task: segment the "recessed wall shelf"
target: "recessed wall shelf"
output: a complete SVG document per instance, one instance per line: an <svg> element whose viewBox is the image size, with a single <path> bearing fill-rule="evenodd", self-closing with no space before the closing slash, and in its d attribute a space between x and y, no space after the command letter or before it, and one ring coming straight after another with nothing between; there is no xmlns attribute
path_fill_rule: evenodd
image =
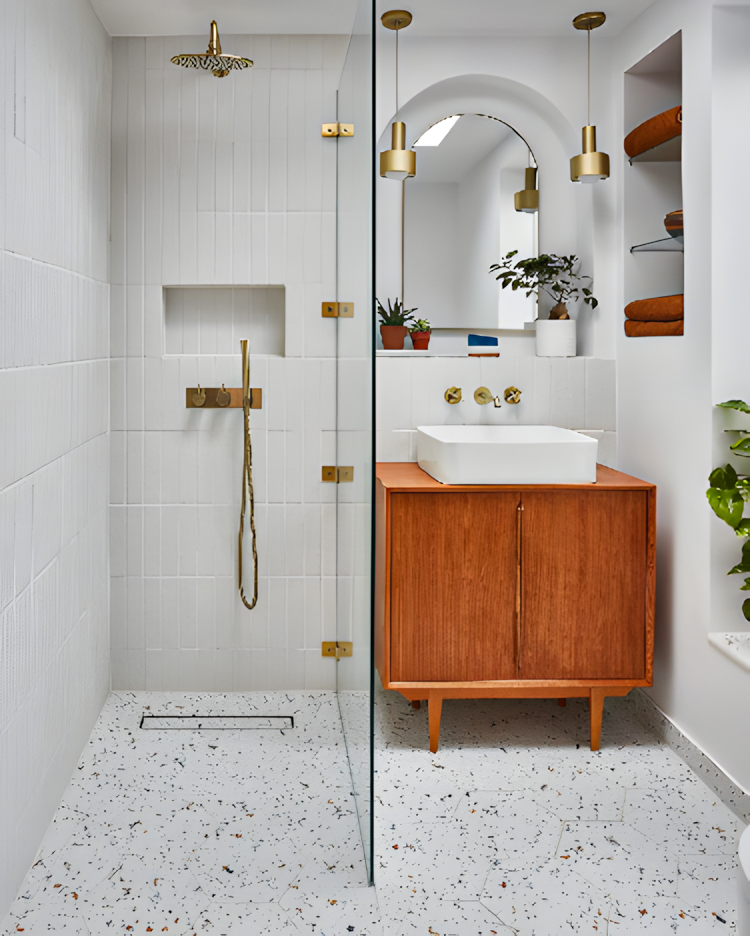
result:
<svg viewBox="0 0 750 936"><path fill-rule="evenodd" d="M630 164L654 162L681 162L681 145L682 137L680 136L666 141L640 154L629 159Z"/></svg>
<svg viewBox="0 0 750 936"><path fill-rule="evenodd" d="M684 252L684 247L683 240L669 236L668 237L633 246L629 249L631 253L651 252Z"/></svg>

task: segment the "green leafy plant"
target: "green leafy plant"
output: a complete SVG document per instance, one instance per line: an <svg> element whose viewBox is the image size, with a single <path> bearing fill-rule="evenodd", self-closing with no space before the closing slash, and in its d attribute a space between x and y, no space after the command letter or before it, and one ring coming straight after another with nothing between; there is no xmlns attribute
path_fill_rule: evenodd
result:
<svg viewBox="0 0 750 936"><path fill-rule="evenodd" d="M431 330L431 325L428 320L421 319L417 319L408 327L411 334L417 333L430 332Z"/></svg>
<svg viewBox="0 0 750 936"><path fill-rule="evenodd" d="M750 501L750 477L740 476L730 463L724 466L714 469L709 476L710 487L706 493L710 505L716 515L733 529L738 537L750 537L750 518L744 518L745 503ZM742 559L727 574L745 574L744 584L740 587L742 591L750 591L750 539L746 539L742 546ZM739 430L742 434L741 438L730 446L730 450L745 457L750 457L750 430ZM740 400L731 400L717 405L723 408L731 409L750 414L750 406ZM745 619L750 621L750 597L743 602L742 609Z"/></svg>
<svg viewBox="0 0 750 936"><path fill-rule="evenodd" d="M562 256L544 254L510 263L517 254L518 250L512 250L498 263L491 265L489 273L497 273L496 279L502 282L503 290L509 286L513 291L522 290L526 292L527 298L533 294L545 293L557 303L550 314L550 318L569 318L564 304L582 298L584 303L590 305L592 309L597 307L598 301L587 286L577 285L585 281L591 284L592 277L580 274L578 270L578 257L574 255Z"/></svg>
<svg viewBox="0 0 750 936"><path fill-rule="evenodd" d="M377 314L380 316L382 325L391 326L402 326L406 325L414 318L413 313L418 310L416 308L405 310L402 303L397 297L391 306L391 299L387 299L388 307L387 311L380 301L376 299L377 309Z"/></svg>

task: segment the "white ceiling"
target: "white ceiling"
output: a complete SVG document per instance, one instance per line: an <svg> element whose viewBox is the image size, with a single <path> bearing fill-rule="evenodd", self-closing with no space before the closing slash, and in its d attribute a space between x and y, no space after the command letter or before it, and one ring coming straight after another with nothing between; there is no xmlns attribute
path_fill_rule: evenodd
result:
<svg viewBox="0 0 750 936"><path fill-rule="evenodd" d="M350 33L356 10L356 0L210 0L91 0L92 5L108 33L113 36L170 36L207 35L211 19L216 19L221 34L290 34L297 35Z"/></svg>
<svg viewBox="0 0 750 936"><path fill-rule="evenodd" d="M227 34L349 34L358 0L213 0L209 3L204 0L91 0L93 7L110 35L201 35L206 33L211 19L216 19L221 32ZM404 5L415 17L408 31L415 36L570 36L572 17L588 9L581 0L432 0L409 0ZM595 9L604 9L608 19L601 32L611 35L623 30L656 0L607 0ZM393 0L376 0L378 16L394 6Z"/></svg>

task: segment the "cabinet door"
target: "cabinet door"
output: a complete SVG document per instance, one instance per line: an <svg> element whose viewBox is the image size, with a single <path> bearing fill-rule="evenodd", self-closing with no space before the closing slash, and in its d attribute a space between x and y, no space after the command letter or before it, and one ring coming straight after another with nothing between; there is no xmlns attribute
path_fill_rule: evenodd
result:
<svg viewBox="0 0 750 936"><path fill-rule="evenodd" d="M521 548L521 626L519 660L519 676L526 679L644 678L645 672L648 554L647 526L648 508L646 492L588 490L523 493Z"/></svg>
<svg viewBox="0 0 750 936"><path fill-rule="evenodd" d="M518 493L395 493L391 495L391 681L460 681L516 678L517 665L517 619L516 604L518 569Z"/></svg>

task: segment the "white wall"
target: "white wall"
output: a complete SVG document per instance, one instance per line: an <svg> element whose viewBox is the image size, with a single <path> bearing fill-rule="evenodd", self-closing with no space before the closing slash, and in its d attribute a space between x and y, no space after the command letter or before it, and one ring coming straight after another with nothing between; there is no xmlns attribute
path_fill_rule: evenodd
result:
<svg viewBox="0 0 750 936"><path fill-rule="evenodd" d="M652 697L681 730L747 791L750 787L750 750L742 734L750 709L749 674L708 644L708 632L743 629L739 590L732 619L716 620L718 607L712 593L727 586L712 557L714 541L730 532L712 515L705 498L708 475L715 462L714 402L748 394L747 369L739 358L745 349L746 317L736 272L746 266L739 219L748 196L747 178L730 154L738 152L730 141L737 129L736 104L720 101L720 85L711 90L716 68L724 83L733 67L741 79L746 57L729 38L737 26L747 35L747 3L717 14L723 25L715 32L714 5L704 0L659 0L624 33L612 53L613 120L626 132L630 130L623 108L623 72L680 29L683 43L683 134L682 187L687 229L685 240L685 335L670 339L626 339L620 312L617 331L619 460L622 469L658 484L656 661ZM613 162L611 201L600 216L609 241L624 214L625 173L637 171L620 155ZM618 276L619 308L632 297L622 271ZM630 245L621 239L622 257Z"/></svg>
<svg viewBox="0 0 750 936"><path fill-rule="evenodd" d="M0 279L3 297L0 325L0 617L0 919L13 899L68 781L109 688L109 649L107 545L109 449L108 442L108 242L111 46L87 0L5 0L1 21L4 65L0 72L2 146L0 150Z"/></svg>
<svg viewBox="0 0 750 936"><path fill-rule="evenodd" d="M336 296L336 141L321 138L320 125L335 119L337 85L346 48L346 37L226 36L223 45L255 60L254 69L218 80L208 73L177 68L168 61L177 52L200 47L206 37L114 39L112 246L112 630L114 686L132 688L220 690L335 686L336 662L321 657L320 640L336 638L336 485L321 483L321 464L336 464L336 320L321 318L321 303ZM264 409L252 413L254 468L260 571L260 600L254 612L243 609L236 591L236 545L242 465L242 412L185 411L185 386L241 385L240 353L164 355L163 285L285 286L285 356L251 356L251 385L264 389ZM369 376L361 367L351 367L349 401L367 401ZM356 473L353 497L364 502L365 470Z"/></svg>

